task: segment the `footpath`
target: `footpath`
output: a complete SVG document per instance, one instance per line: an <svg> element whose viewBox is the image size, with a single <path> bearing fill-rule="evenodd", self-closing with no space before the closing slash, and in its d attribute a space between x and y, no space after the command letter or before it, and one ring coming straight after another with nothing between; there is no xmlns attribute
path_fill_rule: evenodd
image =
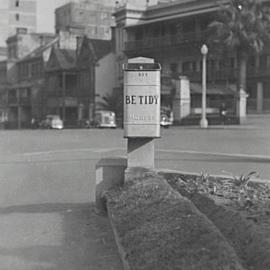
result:
<svg viewBox="0 0 270 270"><path fill-rule="evenodd" d="M220 127L226 128L245 129L250 129L263 128L270 129L270 114L248 114L247 117L246 122L240 125L224 125L212 126L208 126L211 128Z"/></svg>
<svg viewBox="0 0 270 270"><path fill-rule="evenodd" d="M94 205L87 203L72 204L66 203L61 204L20 205L0 208L0 269L3 270L119 270L123 269L108 218L96 214Z"/></svg>

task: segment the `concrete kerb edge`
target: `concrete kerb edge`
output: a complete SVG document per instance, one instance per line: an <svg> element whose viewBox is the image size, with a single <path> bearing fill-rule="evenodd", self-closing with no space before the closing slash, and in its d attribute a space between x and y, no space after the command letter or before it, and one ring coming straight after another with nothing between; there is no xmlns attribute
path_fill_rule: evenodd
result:
<svg viewBox="0 0 270 270"><path fill-rule="evenodd" d="M108 206L107 208L107 212L109 220L113 233L114 237L118 250L120 258L121 259L124 270L131 270L130 266L129 265L128 260L126 260L127 255L120 241L120 239L118 235L117 231L112 221L112 215L110 210Z"/></svg>
<svg viewBox="0 0 270 270"><path fill-rule="evenodd" d="M175 170L168 169L164 169L160 168L161 169L155 169L156 173L161 175L172 174L186 175L193 176L198 176L198 178L201 174L202 173L187 172ZM270 179L269 179L251 178L248 182L248 183L257 184L263 184L270 185ZM233 176L229 175L221 175L209 174L210 177L216 178L227 179L232 179L233 181Z"/></svg>

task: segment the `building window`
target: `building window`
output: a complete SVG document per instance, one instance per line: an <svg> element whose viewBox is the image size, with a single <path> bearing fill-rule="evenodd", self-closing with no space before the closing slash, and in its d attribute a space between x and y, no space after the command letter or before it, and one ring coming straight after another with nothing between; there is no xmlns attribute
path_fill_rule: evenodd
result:
<svg viewBox="0 0 270 270"><path fill-rule="evenodd" d="M248 63L250 67L254 68L256 65L256 59L253 55L251 58L250 56L249 62L250 63Z"/></svg>
<svg viewBox="0 0 270 270"><path fill-rule="evenodd" d="M237 68L237 66L235 62L235 58L229 58L229 67L233 69L236 68Z"/></svg>
<svg viewBox="0 0 270 270"><path fill-rule="evenodd" d="M270 55L267 55L266 58L266 64L269 69L270 66Z"/></svg>
<svg viewBox="0 0 270 270"><path fill-rule="evenodd" d="M194 61L186 61L188 62L184 62L182 65L182 70L183 72L187 72L196 71L196 62Z"/></svg>
<svg viewBox="0 0 270 270"><path fill-rule="evenodd" d="M165 36L167 31L166 32L167 28L166 30L166 25L161 25L160 31L161 29L161 35L164 36Z"/></svg>
<svg viewBox="0 0 270 270"><path fill-rule="evenodd" d="M108 19L110 14L109 13L101 12L100 15L101 20L103 20Z"/></svg>
<svg viewBox="0 0 270 270"><path fill-rule="evenodd" d="M160 33L160 29L159 26L156 26L153 30L153 35L154 37L158 37Z"/></svg>
<svg viewBox="0 0 270 270"><path fill-rule="evenodd" d="M219 60L218 63L218 70L224 70L226 68L226 64L224 60Z"/></svg>
<svg viewBox="0 0 270 270"><path fill-rule="evenodd" d="M177 34L177 26L175 24L171 24L170 27L170 34L173 35Z"/></svg>
<svg viewBox="0 0 270 270"><path fill-rule="evenodd" d="M63 86L63 76L64 75L60 74L58 76L58 85L61 89Z"/></svg>
<svg viewBox="0 0 270 270"><path fill-rule="evenodd" d="M188 33L195 32L195 21L187 21L183 23L182 27L183 27L182 29L184 33Z"/></svg>
<svg viewBox="0 0 270 270"><path fill-rule="evenodd" d="M170 71L173 73L177 73L178 69L178 64L176 63L171 63L170 66Z"/></svg>
<svg viewBox="0 0 270 270"><path fill-rule="evenodd" d="M15 17L16 21L19 21L20 19L20 15L18 13L14 15L16 16Z"/></svg>
<svg viewBox="0 0 270 270"><path fill-rule="evenodd" d="M19 7L19 0L16 0L15 2L15 6L18 7Z"/></svg>
<svg viewBox="0 0 270 270"><path fill-rule="evenodd" d="M135 40L139 40L143 39L143 32L142 28L138 28L137 30L136 28L135 35Z"/></svg>
<svg viewBox="0 0 270 270"><path fill-rule="evenodd" d="M19 27L16 28L16 33L19 34L27 34L27 28Z"/></svg>
<svg viewBox="0 0 270 270"><path fill-rule="evenodd" d="M215 71L216 69L216 61L214 60L207 60L207 68L211 71Z"/></svg>

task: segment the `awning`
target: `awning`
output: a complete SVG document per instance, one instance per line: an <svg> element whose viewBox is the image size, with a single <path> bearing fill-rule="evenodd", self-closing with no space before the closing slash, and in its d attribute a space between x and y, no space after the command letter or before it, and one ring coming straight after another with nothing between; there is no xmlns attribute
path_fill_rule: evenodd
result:
<svg viewBox="0 0 270 270"><path fill-rule="evenodd" d="M228 95L232 96L236 94L236 89L232 89L234 88L233 86L229 86L217 84L210 84L206 86L206 91L207 95ZM202 85L198 83L190 83L190 88L191 94L202 94Z"/></svg>
<svg viewBox="0 0 270 270"><path fill-rule="evenodd" d="M34 85L33 84L32 82L20 82L22 83L17 83L9 85L8 88L11 89L26 88L30 88Z"/></svg>
<svg viewBox="0 0 270 270"><path fill-rule="evenodd" d="M188 11L184 10L181 12L179 12L176 14L171 15L163 14L158 15L156 18L150 18L152 19L146 18L147 19L142 19L138 22L134 24L126 25L125 28L130 28L145 25L151 24L159 22L177 19L190 16L196 16L196 15L208 13L217 11L219 8L219 6L212 6L210 7L203 8L199 8L197 7L196 9Z"/></svg>

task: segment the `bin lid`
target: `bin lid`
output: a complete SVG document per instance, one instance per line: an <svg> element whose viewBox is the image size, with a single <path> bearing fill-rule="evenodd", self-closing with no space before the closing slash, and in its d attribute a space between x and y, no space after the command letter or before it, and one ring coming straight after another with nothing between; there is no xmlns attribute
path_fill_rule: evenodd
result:
<svg viewBox="0 0 270 270"><path fill-rule="evenodd" d="M161 67L159 63L154 62L154 59L150 58L142 57L135 57L137 58L132 58L128 60L128 63L123 65L123 69L127 71L140 71L138 70L147 71L154 71L161 70Z"/></svg>

